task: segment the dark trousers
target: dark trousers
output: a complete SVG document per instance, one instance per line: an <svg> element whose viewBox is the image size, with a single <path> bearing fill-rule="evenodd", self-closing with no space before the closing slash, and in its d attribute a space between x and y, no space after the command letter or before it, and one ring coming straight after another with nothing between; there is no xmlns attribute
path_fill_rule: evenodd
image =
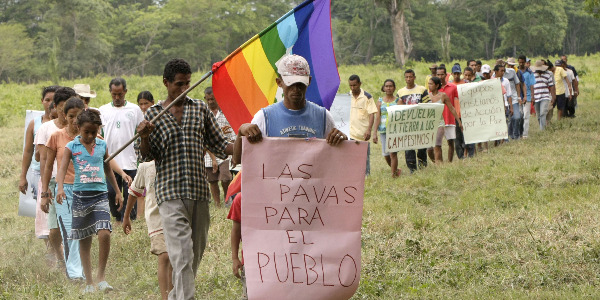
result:
<svg viewBox="0 0 600 300"><path fill-rule="evenodd" d="M571 101L567 101L564 113L565 118L566 117L574 117L575 115L575 110L577 103L577 96L573 96Z"/></svg>
<svg viewBox="0 0 600 300"><path fill-rule="evenodd" d="M456 154L459 159L464 159L464 150L466 147L467 151L468 157L474 157L475 151L475 144L465 144L464 136L460 126L457 125L455 128L456 135L456 139L454 140L455 144L455 150Z"/></svg>
<svg viewBox="0 0 600 300"><path fill-rule="evenodd" d="M427 166L427 150L425 147L424 149L412 150L406 150L405 153L405 158L407 167L409 168L411 173L412 173L418 169L416 168L421 168L421 169ZM417 162L417 157L418 159L418 165Z"/></svg>
<svg viewBox="0 0 600 300"><path fill-rule="evenodd" d="M122 222L128 197L128 186L126 181L119 175L115 173L115 176L119 189L123 196L123 202L122 206L120 210L118 210L118 206L115 202L116 193L110 184L108 184L108 191L109 205L111 214L118 222ZM136 220L137 214L137 203L135 203L130 215L130 220ZM134 179L138 170L124 170L125 173L133 179Z"/></svg>

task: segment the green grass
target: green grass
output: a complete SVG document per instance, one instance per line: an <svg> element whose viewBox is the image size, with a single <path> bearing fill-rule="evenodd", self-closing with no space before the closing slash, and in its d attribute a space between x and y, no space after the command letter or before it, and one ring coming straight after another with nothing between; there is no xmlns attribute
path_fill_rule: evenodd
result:
<svg viewBox="0 0 600 300"><path fill-rule="evenodd" d="M600 123L600 97L596 92L600 78L600 54L589 57L572 57L569 62L584 71L577 118L554 122L542 133L532 118L530 139L502 145L472 159L431 166L410 176L400 154L403 175L397 179L390 178L388 168L380 154L380 145L374 145L371 152L372 174L367 180L363 218L361 283L354 299L445 298L476 299L571 299L600 297L600 243L598 213L600 209ZM45 245L33 235L33 219L17 217L17 188L21 157L24 109L38 109L39 90L42 85L9 85L0 86L0 115L5 119L0 131L0 299L62 298L79 299L82 284L69 282L62 273L45 265ZM106 276L116 290L104 297L116 299L157 299L159 294L156 278L156 258L150 253L144 220L134 222L134 233L126 237L118 227L112 234L112 247ZM211 208L212 216L209 243L196 280L198 299L236 299L242 287L230 272L229 221L225 219L228 210ZM383 66L341 66L342 91L348 91L344 81L352 72L361 75L365 88L375 94L384 79L390 77L402 82L402 70ZM158 99L164 92L158 77L128 78L131 100L141 89L150 89ZM93 106L108 102L107 77L87 80L100 93ZM427 65L418 63L415 68L420 79L424 76ZM98 252L95 242L93 253Z"/></svg>

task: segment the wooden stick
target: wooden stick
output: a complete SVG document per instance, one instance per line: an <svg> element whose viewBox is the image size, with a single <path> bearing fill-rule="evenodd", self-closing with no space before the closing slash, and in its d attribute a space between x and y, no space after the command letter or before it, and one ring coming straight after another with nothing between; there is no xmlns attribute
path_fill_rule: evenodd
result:
<svg viewBox="0 0 600 300"><path fill-rule="evenodd" d="M154 123L163 115L174 105L180 100L184 98L189 92L195 88L209 77L211 76L212 72L211 70L202 76L202 78L192 85L173 101L149 122ZM126 148L138 138L139 138L140 134L136 133L134 137L125 144L114 153L109 156L104 162L107 163Z"/></svg>

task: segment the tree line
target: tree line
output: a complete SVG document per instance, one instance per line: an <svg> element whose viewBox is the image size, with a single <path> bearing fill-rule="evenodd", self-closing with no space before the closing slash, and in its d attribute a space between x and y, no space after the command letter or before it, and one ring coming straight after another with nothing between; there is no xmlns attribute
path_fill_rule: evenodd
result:
<svg viewBox="0 0 600 300"><path fill-rule="evenodd" d="M160 75L164 62L173 57L183 57L203 73L248 39L301 2L290 0L72 0L0 0L0 81L26 81L71 79L105 73L111 75ZM474 58L492 58L522 54L533 55L594 53L600 50L598 9L599 0L553 0L537 1L515 0L506 1L496 0L332 0L332 21L334 43L338 64L359 64L382 63L405 65L412 60L439 61Z"/></svg>

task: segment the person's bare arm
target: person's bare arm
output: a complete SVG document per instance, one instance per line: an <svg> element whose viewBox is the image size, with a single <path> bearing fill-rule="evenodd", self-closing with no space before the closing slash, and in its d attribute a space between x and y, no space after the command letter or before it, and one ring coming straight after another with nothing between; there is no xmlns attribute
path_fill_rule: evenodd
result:
<svg viewBox="0 0 600 300"><path fill-rule="evenodd" d="M262 141L262 134L259 128L256 124L246 123L241 125L238 131L238 134L234 143L233 148L233 154L232 161L236 164L241 163L242 145L242 137L245 136L250 143L256 143Z"/></svg>
<svg viewBox="0 0 600 300"><path fill-rule="evenodd" d="M41 173L42 177L41 184L42 182L41 190L42 194L41 201L41 205L42 211L48 213L48 209L50 201L52 197L52 191L49 190L49 183L52 176L55 158L56 158L56 151L40 144L42 150L42 154L43 160L45 165L43 167L44 171ZM42 163L39 167L42 168Z"/></svg>
<svg viewBox="0 0 600 300"><path fill-rule="evenodd" d="M374 117L375 113L371 113L370 115L369 113L369 122L367 130L364 135L364 140L367 141L371 138L373 123L374 125Z"/></svg>
<svg viewBox="0 0 600 300"><path fill-rule="evenodd" d="M72 154L71 149L65 148L61 162L59 162L59 166L57 172L56 181L57 179L57 189L56 202L61 205L64 198L65 200L66 196L64 190L64 181L70 161L71 155ZM56 152L53 151L53 149L49 149L49 157L55 155ZM54 159L53 161L48 160L48 163L53 163ZM51 170L50 173L51 175Z"/></svg>
<svg viewBox="0 0 600 300"><path fill-rule="evenodd" d="M32 158L34 151L34 146L33 142L34 134L34 121L32 120L29 124L26 131L25 142L25 147L23 152L22 163L22 167L19 184L19 189L21 193L26 194L28 184L26 176L31 163Z"/></svg>
<svg viewBox="0 0 600 300"><path fill-rule="evenodd" d="M233 224L231 232L231 247L232 251L231 255L232 259L232 269L233 273L236 277L240 278L240 269L242 268L242 264L239 258L239 247L241 240L241 222L232 221Z"/></svg>
<svg viewBox="0 0 600 300"><path fill-rule="evenodd" d="M122 227L125 234L130 234L132 230L131 228L131 224L130 215L132 210L134 206L137 201L138 197L131 194L129 194L128 199L128 200L123 217Z"/></svg>
<svg viewBox="0 0 600 300"><path fill-rule="evenodd" d="M573 95L573 87L571 81L568 80L568 77L566 80L568 88L570 92L569 100L572 99Z"/></svg>
<svg viewBox="0 0 600 300"><path fill-rule="evenodd" d="M445 93L441 93L442 98L442 102L447 106L452 114L455 118L455 119L459 124L459 128L460 126L461 130L464 130L461 122L452 103L449 98Z"/></svg>
<svg viewBox="0 0 600 300"><path fill-rule="evenodd" d="M116 191L115 200L115 204L118 205L118 209L119 211L122 207L123 201L122 193L121 193L119 188L115 177L113 171L110 166L110 163L108 163L104 162L104 172L108 183L112 186L114 191ZM109 152L105 153L104 160L105 160L109 157L108 153Z"/></svg>
<svg viewBox="0 0 600 300"><path fill-rule="evenodd" d="M379 127L381 123L381 102L378 101L376 105L377 107L377 111L376 113L374 122L375 122L374 126L376 129L379 128ZM376 145L378 142L378 136L376 133L373 137L373 141Z"/></svg>
<svg viewBox="0 0 600 300"><path fill-rule="evenodd" d="M131 185L132 179L130 176L121 169L114 159L109 162L109 163L112 170L120 176L127 182L128 186Z"/></svg>
<svg viewBox="0 0 600 300"><path fill-rule="evenodd" d="M212 164L212 173L217 173L218 169L218 165L216 156L209 151L207 150L206 152L209 156L211 160Z"/></svg>
<svg viewBox="0 0 600 300"><path fill-rule="evenodd" d="M140 137L140 146L139 144L140 153L144 156L149 156L150 154L150 146L149 137L151 133L155 128L155 125L147 120L145 120L140 123L136 129L137 133L139 133Z"/></svg>

